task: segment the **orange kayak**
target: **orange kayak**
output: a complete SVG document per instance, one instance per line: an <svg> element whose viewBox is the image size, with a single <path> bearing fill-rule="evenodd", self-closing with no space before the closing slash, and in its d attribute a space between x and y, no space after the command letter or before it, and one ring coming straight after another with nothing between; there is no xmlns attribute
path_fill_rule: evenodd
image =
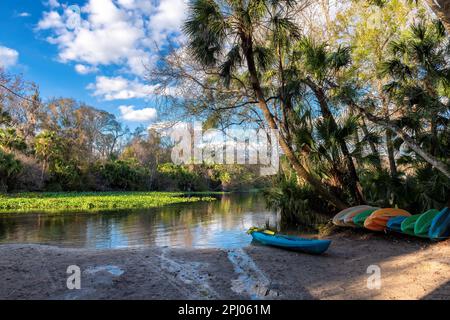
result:
<svg viewBox="0 0 450 320"><path fill-rule="evenodd" d="M385 231L387 223L392 217L401 216L411 216L411 214L405 210L394 208L385 208L374 211L364 222L364 227L370 230L377 231Z"/></svg>

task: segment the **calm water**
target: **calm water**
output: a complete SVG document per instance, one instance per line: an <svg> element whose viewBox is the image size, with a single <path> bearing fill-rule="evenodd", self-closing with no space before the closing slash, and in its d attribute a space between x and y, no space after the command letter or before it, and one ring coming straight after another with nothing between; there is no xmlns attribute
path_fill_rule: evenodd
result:
<svg viewBox="0 0 450 320"><path fill-rule="evenodd" d="M166 246L184 248L237 248L247 246L251 241L251 237L244 232L251 226L264 226L268 220L272 227L278 224L279 218L275 212L266 209L264 201L261 195L253 194L234 194L221 196L218 200L211 202L174 205L153 209L125 210L96 213L25 213L0 215L0 243L34 243L54 245L65 247L92 248L115 248L135 246Z"/></svg>

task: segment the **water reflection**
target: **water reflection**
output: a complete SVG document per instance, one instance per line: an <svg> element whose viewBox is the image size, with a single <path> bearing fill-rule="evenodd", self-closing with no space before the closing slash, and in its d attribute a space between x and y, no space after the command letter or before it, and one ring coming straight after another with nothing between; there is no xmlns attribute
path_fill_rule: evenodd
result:
<svg viewBox="0 0 450 320"><path fill-rule="evenodd" d="M97 213L31 213L9 214L0 216L0 243L34 243L56 245L66 247L105 248L115 248L135 246L159 246L209 248L237 248L245 246L251 242L251 238L244 232L253 225L262 226L268 221L272 225L277 225L279 220L275 212L267 210L261 196L254 194L234 194L221 196L217 201L206 203L197 203L168 206L163 208L139 210L126 210Z"/></svg>

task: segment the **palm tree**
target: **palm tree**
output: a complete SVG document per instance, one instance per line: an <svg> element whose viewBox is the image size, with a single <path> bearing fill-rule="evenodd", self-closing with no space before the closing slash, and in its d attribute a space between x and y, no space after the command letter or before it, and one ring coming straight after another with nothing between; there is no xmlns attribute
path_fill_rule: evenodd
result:
<svg viewBox="0 0 450 320"><path fill-rule="evenodd" d="M439 98L449 95L450 79L450 67L448 63L450 44L446 36L445 30L440 20L430 24L420 21L412 26L409 33L390 44L391 55L382 65L382 72L391 77L391 81L384 88L396 102L402 113L400 120L405 129L413 133L416 138L420 143L432 156L443 159L448 159L448 153L440 147L439 138L439 132L445 129L446 115L450 109L448 104ZM428 128L424 127L424 123L428 123Z"/></svg>
<svg viewBox="0 0 450 320"><path fill-rule="evenodd" d="M44 180L45 172L49 163L55 162L61 158L63 153L62 146L62 141L60 137L53 131L49 131L45 130L36 136L35 143L35 152L38 159L42 160L41 181L42 183Z"/></svg>
<svg viewBox="0 0 450 320"><path fill-rule="evenodd" d="M267 124L272 129L277 131L280 127L275 112L269 105L270 97L267 97L261 81L261 73L269 67L271 51L266 47L270 39L282 39L285 44L299 36L288 12L300 1L290 0L227 0L223 1L209 0L195 0L190 3L187 20L184 26L184 31L188 37L189 48L196 60L205 66L221 69L221 74L227 85L236 80L233 75L234 71L245 64L247 75L246 77L258 106ZM331 192L318 180L305 169L289 141L289 137L280 130L278 139L281 148L297 175L309 183L317 193L341 210L348 206ZM283 50L279 44L278 49Z"/></svg>
<svg viewBox="0 0 450 320"><path fill-rule="evenodd" d="M304 82L310 89L313 93L317 101L324 119L327 120L331 131L338 131L338 126L330 107L327 91L338 86L337 74L351 64L350 51L349 47L340 46L335 50L331 52L325 43L317 43L311 38L305 38L299 41L295 50L293 60L297 60L298 70L297 74L301 77L300 81ZM344 156L349 176L350 190L357 203L365 203L364 197L354 163L346 142L342 136L336 136L341 151Z"/></svg>

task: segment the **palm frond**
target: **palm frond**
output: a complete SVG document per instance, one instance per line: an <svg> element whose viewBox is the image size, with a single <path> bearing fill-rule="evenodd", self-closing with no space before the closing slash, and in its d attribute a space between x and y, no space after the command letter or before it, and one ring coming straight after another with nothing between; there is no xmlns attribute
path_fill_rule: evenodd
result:
<svg viewBox="0 0 450 320"><path fill-rule="evenodd" d="M347 66L351 63L351 48L347 46L342 46L340 45L337 49L336 51L330 53L327 59L329 65L332 69L337 70Z"/></svg>
<svg viewBox="0 0 450 320"><path fill-rule="evenodd" d="M258 66L260 70L264 71L268 69L269 67L273 65L274 61L274 57L273 53L271 49L263 46L256 46L254 49L254 53L256 58L257 66Z"/></svg>
<svg viewBox="0 0 450 320"><path fill-rule="evenodd" d="M189 37L189 49L193 54L197 61L208 66L215 66L219 55L223 51L226 34L226 31L228 27L226 19L222 14L218 4L213 0L195 0L190 3L189 8L190 14L183 27L183 32Z"/></svg>
<svg viewBox="0 0 450 320"><path fill-rule="evenodd" d="M226 56L226 60L224 62L220 67L220 77L223 79L225 87L229 87L231 80L233 71L242 63L242 58L239 45L235 45L227 54Z"/></svg>

